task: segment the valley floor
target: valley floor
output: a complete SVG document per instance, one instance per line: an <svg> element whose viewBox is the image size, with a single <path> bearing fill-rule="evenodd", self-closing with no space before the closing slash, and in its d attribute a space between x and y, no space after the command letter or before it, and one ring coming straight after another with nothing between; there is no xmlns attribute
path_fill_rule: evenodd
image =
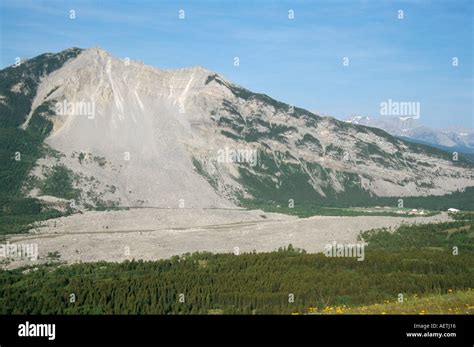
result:
<svg viewBox="0 0 474 347"><path fill-rule="evenodd" d="M45 263L52 260L69 263L105 261L120 261L135 259L151 260L164 259L189 252L206 251L217 253L262 252L273 251L291 244L310 253L322 252L325 245L335 241L339 243L356 243L361 231L385 227L395 228L404 223L435 223L451 220L445 212L431 217L350 216L315 216L308 218L303 218L258 210L230 209L174 209L140 208L120 211L92 211L42 222L28 234L11 235L6 239L12 244L37 244L39 257L34 261L22 258L11 258L1 264L3 268L8 269Z"/></svg>

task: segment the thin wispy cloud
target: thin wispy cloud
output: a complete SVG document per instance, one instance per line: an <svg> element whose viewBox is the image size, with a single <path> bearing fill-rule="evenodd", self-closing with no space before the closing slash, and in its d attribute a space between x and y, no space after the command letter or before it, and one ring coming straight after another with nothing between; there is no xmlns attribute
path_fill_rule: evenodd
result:
<svg viewBox="0 0 474 347"><path fill-rule="evenodd" d="M248 88L263 92L287 102L310 109L319 109L343 117L355 113L362 114L374 112L374 101L391 94L406 98L418 97L431 101L432 85L442 84L443 92L436 98L447 102L457 95L465 96L450 111L452 121L467 122L472 115L472 95L464 93L473 87L465 78L472 76L472 2L467 0L441 1L332 1L326 0L304 1L241 1L235 2L203 1L182 1L178 2L158 1L57 1L3 0L1 4L0 24L1 44L0 66L4 67L13 63L16 56L28 58L46 51L58 51L72 46L89 47L99 46L118 56L142 60L147 64L162 68L175 68L196 65L205 66ZM434 107L430 118L434 126L441 126L446 123L445 111L438 113ZM242 63L238 69L233 66L233 60L237 55ZM452 57L457 57L460 64L455 70L451 64ZM347 68L341 64L344 57L349 58L350 64ZM185 11L185 19L180 20L177 13L181 9ZM294 10L295 19L288 19L288 10ZM404 11L404 20L397 19L399 9ZM75 11L76 18L72 20L68 16L71 9ZM362 85L365 89L363 97L359 90Z"/></svg>

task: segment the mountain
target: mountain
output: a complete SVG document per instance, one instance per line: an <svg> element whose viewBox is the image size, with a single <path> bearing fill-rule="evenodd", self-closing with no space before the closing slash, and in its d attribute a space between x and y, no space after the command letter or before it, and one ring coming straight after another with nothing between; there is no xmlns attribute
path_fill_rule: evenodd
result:
<svg viewBox="0 0 474 347"><path fill-rule="evenodd" d="M451 127L439 130L435 130L420 124L415 120L410 119L390 118L359 116L353 116L346 120L348 123L380 128L394 136L403 137L413 140L417 142L427 144L451 152L456 151L460 153L474 153L474 129L465 127Z"/></svg>
<svg viewBox="0 0 474 347"><path fill-rule="evenodd" d="M342 204L360 204L375 197L397 197L442 195L472 186L473 163L462 158L454 161L450 153L395 137L382 130L319 116L306 110L279 102L266 95L252 92L227 80L223 76L198 66L174 70L160 70L135 61L121 60L98 48L81 50L75 48L56 54L46 54L29 60L16 67L9 67L0 71L0 91L1 159L10 162L0 172L1 193L16 196L27 195L58 204L64 199L73 200L76 207L152 206L157 207L231 207L253 201L287 204L291 198L297 203Z"/></svg>

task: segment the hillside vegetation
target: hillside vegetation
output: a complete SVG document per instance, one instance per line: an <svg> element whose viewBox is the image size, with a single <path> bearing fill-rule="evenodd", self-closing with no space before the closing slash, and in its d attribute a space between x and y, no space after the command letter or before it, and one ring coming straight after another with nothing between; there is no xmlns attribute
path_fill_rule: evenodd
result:
<svg viewBox="0 0 474 347"><path fill-rule="evenodd" d="M29 125L25 130L19 127L26 119L31 110L33 100L43 77L58 69L68 60L78 55L82 50L75 48L56 54L44 54L21 63L18 67L11 66L0 71L0 94L3 98L0 104L0 160L1 164L0 169L0 236L10 233L24 232L29 229L29 224L35 221L58 217L63 214L53 209L45 209L38 200L25 197L24 187L29 185L29 174L38 160L49 150L43 143L52 128L52 122L49 118L53 116L51 103L43 103L32 114Z"/></svg>

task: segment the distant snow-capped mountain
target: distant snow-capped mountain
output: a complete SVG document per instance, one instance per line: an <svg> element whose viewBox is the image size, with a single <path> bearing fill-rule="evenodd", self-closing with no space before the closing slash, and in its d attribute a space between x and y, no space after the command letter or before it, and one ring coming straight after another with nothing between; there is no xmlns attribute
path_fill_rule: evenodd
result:
<svg viewBox="0 0 474 347"><path fill-rule="evenodd" d="M437 147L449 150L455 150L467 153L474 153L474 129L465 127L451 127L439 130L433 129L421 124L416 120L408 118L389 118L361 116L353 116L346 120L347 123L355 124L379 128L384 130L394 136L403 137L424 143L433 145Z"/></svg>

